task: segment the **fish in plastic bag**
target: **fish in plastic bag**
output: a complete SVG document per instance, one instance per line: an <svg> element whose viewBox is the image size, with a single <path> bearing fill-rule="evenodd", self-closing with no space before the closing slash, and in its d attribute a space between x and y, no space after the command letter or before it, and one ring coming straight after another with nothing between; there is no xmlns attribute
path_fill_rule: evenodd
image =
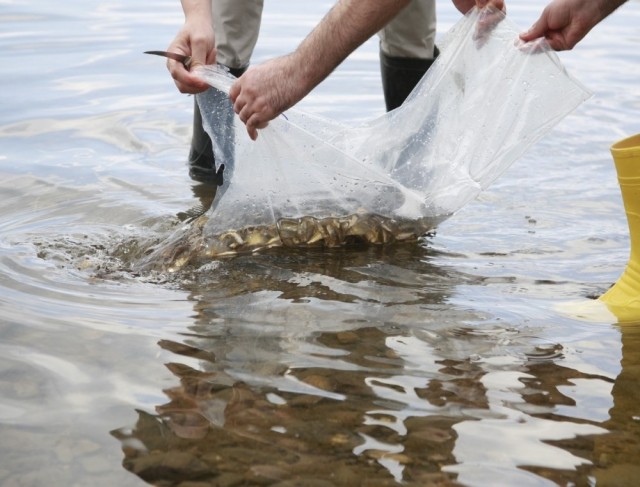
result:
<svg viewBox="0 0 640 487"><path fill-rule="evenodd" d="M162 244L147 260L173 270L220 256L280 246L301 247L338 247L354 243L381 244L417 240L477 196L551 128L591 95L565 71L556 54L543 41L522 45L518 38L519 29L499 11L473 9L444 36L438 58L401 107L355 127L292 109L268 124L255 142L249 138L241 121L234 113L227 95L234 78L218 66L203 66L194 71L214 88L196 96L205 128L214 143L215 159L225 164L224 181L210 210ZM486 15L497 16L500 21L487 31Z"/></svg>

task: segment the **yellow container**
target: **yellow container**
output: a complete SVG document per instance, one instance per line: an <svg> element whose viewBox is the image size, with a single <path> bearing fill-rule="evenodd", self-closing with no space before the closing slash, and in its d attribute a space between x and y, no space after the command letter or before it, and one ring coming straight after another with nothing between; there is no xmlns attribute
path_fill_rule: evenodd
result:
<svg viewBox="0 0 640 487"><path fill-rule="evenodd" d="M630 257L624 272L613 286L599 298L616 317L619 322L640 322L640 134L616 142L610 149L614 160L628 222L630 237Z"/></svg>

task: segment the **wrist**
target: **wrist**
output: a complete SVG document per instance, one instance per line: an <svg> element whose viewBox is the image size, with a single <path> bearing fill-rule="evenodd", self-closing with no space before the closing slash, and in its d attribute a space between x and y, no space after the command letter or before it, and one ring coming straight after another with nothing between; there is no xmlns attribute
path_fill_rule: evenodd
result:
<svg viewBox="0 0 640 487"><path fill-rule="evenodd" d="M185 18L185 22L196 23L212 23L212 9L210 0L182 0L182 6Z"/></svg>

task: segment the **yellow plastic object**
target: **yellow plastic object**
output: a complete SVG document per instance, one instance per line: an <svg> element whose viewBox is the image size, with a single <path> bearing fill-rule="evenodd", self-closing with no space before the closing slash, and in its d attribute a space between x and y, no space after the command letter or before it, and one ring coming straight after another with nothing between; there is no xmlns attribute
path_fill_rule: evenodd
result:
<svg viewBox="0 0 640 487"><path fill-rule="evenodd" d="M624 272L613 286L603 295L599 298L617 318L619 322L640 322L640 134L616 142L611 148L612 154L616 168L629 227L630 237L630 257Z"/></svg>

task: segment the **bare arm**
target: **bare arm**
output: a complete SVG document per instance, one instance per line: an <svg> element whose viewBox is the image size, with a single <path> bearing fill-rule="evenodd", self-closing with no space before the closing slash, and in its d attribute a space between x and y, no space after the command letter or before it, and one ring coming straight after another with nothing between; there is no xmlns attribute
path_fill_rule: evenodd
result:
<svg viewBox="0 0 640 487"><path fill-rule="evenodd" d="M185 23L168 48L172 52L181 53L192 57L192 67L201 64L215 64L216 55L215 42L212 21L211 0L181 0L183 10L185 17ZM184 93L197 93L206 90L209 86L199 78L193 75L180 63L168 59L167 66L179 90Z"/></svg>
<svg viewBox="0 0 640 487"><path fill-rule="evenodd" d="M553 0L543 11L541 16L526 33L521 34L520 38L524 41L529 41L542 37L546 38L553 50L569 50L582 40L591 29L625 2L627 0Z"/></svg>
<svg viewBox="0 0 640 487"><path fill-rule="evenodd" d="M340 0L327 14L313 31L308 35L294 52L285 56L273 59L249 70L233 85L230 93L235 110L245 124L252 139L257 139L257 129L265 127L268 122L299 101L334 70L348 55L381 28L408 4L411 0Z"/></svg>

